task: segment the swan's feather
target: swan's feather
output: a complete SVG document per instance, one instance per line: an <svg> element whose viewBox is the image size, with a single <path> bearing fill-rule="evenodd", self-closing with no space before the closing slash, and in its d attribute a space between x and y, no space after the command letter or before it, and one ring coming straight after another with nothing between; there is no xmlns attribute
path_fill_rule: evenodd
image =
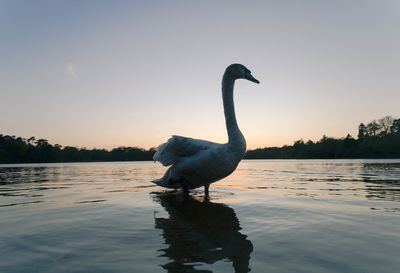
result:
<svg viewBox="0 0 400 273"><path fill-rule="evenodd" d="M164 165L164 166L168 166L177 163L181 158L186 157L190 157L203 150L207 150L217 144L215 143L203 140L195 139L187 137L173 135L167 142L162 144L158 147L156 152L153 157L154 161L158 161Z"/></svg>
<svg viewBox="0 0 400 273"><path fill-rule="evenodd" d="M249 70L242 65L238 64L233 64L227 68L224 74L222 82L222 90L224 110L226 123L229 139L228 143L220 144L202 140L179 136L172 136L167 142L160 145L153 157L154 161L158 161L165 166L170 166L162 178L152 181L158 185L167 188L173 188L182 187L185 191L199 187L204 185L207 192L209 184L219 180L227 176L233 172L244 155L246 150L246 143L245 139L240 131L236 121L233 98L233 90L235 79L244 78L258 83L258 81L252 77Z"/></svg>

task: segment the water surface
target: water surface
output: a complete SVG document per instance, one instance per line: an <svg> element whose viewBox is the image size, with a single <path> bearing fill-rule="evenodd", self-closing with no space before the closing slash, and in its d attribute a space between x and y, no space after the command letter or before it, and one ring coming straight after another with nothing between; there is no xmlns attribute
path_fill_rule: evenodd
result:
<svg viewBox="0 0 400 273"><path fill-rule="evenodd" d="M248 160L241 162L235 174L210 186L210 200L203 197L203 189L194 190L188 199L173 191L167 191L148 182L163 175L165 168L151 162L81 163L0 165L0 272L250 272L357 272L400 272L400 160Z"/></svg>

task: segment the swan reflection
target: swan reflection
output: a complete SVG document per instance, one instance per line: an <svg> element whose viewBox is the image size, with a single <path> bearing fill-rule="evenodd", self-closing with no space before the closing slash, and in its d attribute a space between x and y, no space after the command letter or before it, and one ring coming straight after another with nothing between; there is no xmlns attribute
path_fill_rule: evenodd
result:
<svg viewBox="0 0 400 273"><path fill-rule="evenodd" d="M221 260L227 260L232 261L235 272L249 272L250 253L252 252L253 248L251 241L247 239L247 236L239 232L241 228L239 222L233 209L224 204L210 202L209 199L199 200L191 196L186 197L180 201L176 194L166 193L159 193L154 195L154 201L159 202L169 215L169 219L155 217L155 227L161 229L165 240L166 248L159 250L164 253L161 256L167 257L172 261L161 266L169 272L212 272L207 270L196 269L195 266L202 263L211 264Z"/></svg>

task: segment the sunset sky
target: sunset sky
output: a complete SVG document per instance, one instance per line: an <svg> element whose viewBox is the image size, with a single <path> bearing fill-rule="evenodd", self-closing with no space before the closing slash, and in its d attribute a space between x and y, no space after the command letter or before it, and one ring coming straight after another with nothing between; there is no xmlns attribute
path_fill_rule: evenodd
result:
<svg viewBox="0 0 400 273"><path fill-rule="evenodd" d="M260 85L240 79L235 86L236 113L239 125L247 140L248 148L282 146L300 138L318 140L324 135L343 138L348 132L356 137L358 124L389 115L400 117L400 1L159 1L11 1L0 1L0 134L49 139L49 143L91 148L110 148L122 146L156 147L174 134L220 142L227 140L221 97L221 78L226 66L232 63L242 63L252 71L253 76L261 81Z"/></svg>

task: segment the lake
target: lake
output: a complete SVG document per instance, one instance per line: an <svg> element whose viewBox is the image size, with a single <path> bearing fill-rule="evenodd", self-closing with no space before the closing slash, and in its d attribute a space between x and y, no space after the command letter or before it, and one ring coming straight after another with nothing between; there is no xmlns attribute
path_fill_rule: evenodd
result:
<svg viewBox="0 0 400 273"><path fill-rule="evenodd" d="M203 188L191 191L191 196L187 199L178 192L163 189L149 182L162 176L166 168L151 162L76 163L0 165L0 272L231 272L387 272L400 273L400 159L389 160L244 160L232 175L211 185L209 200L203 196Z"/></svg>

